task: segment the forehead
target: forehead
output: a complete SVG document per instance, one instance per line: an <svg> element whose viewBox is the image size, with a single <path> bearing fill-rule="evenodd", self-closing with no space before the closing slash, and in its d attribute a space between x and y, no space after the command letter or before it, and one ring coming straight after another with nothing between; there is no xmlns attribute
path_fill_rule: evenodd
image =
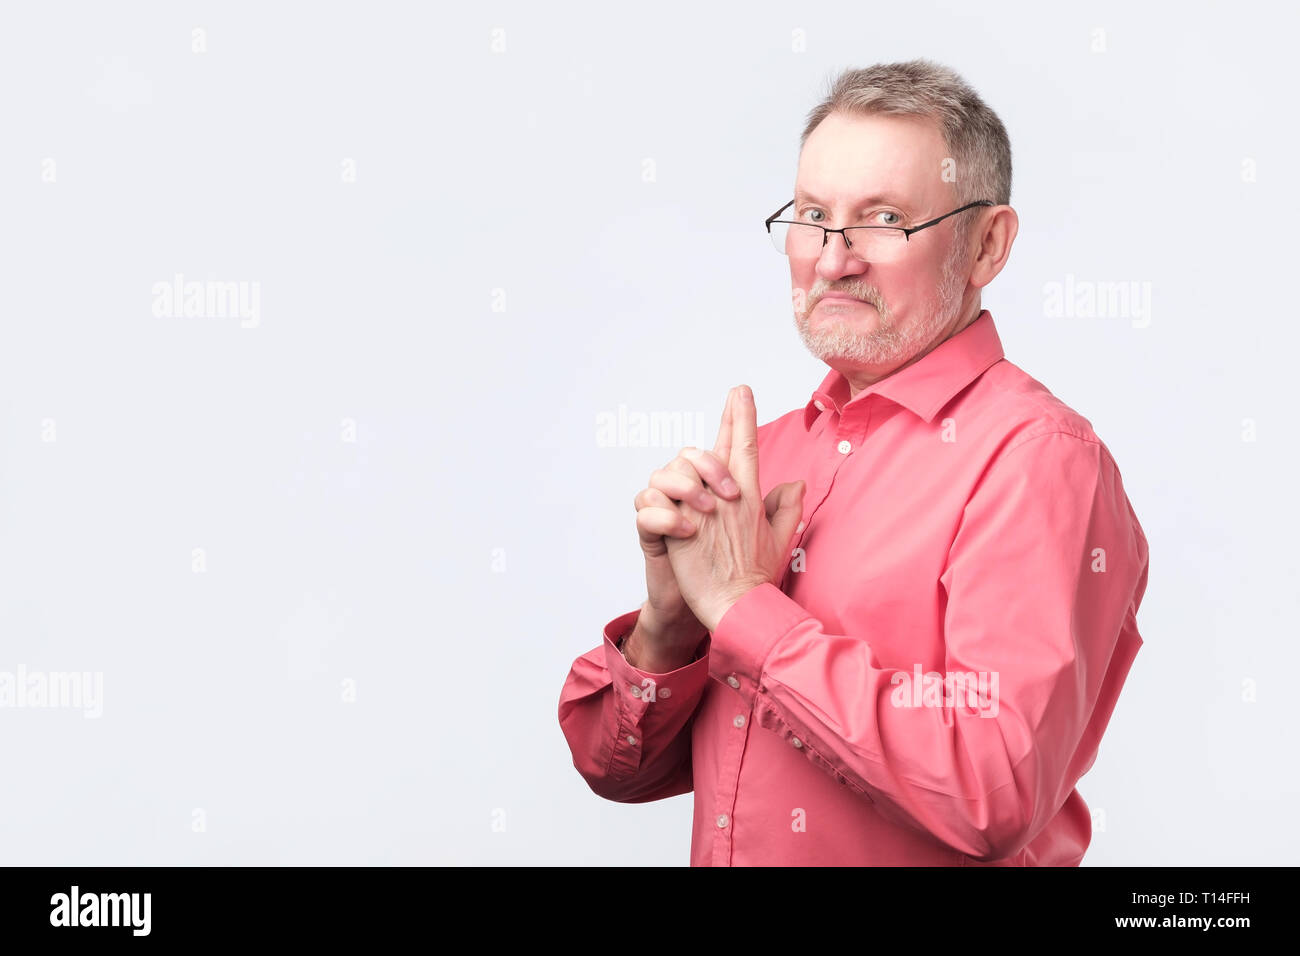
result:
<svg viewBox="0 0 1300 956"><path fill-rule="evenodd" d="M943 161L948 154L937 123L924 117L883 115L853 116L832 113L811 133L800 154L796 183L796 198L814 199L825 205L858 205L880 200L925 206L953 187L942 179Z"/></svg>

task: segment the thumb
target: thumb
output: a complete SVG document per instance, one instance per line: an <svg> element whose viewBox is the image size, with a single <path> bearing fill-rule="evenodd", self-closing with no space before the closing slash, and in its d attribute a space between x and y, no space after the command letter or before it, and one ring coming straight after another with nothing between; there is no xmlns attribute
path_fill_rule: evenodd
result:
<svg viewBox="0 0 1300 956"><path fill-rule="evenodd" d="M806 482L800 480L782 484L771 490L765 500L765 511L771 525L774 538L785 548L789 544L802 517L802 508Z"/></svg>

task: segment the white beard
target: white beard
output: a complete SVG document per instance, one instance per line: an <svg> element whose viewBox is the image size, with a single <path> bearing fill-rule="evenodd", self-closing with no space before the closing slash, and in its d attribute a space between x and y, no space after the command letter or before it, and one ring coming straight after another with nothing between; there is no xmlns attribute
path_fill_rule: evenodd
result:
<svg viewBox="0 0 1300 956"><path fill-rule="evenodd" d="M846 315L843 319L829 313L820 314L814 329L808 313L795 313L795 324L804 344L814 356L825 362L836 359L874 368L896 368L932 344L945 327L954 322L961 307L961 288L965 281L959 270L962 250L960 244L954 244L953 251L943 265L940 284L935 300L922 319L901 330L875 287L865 286L860 290L850 288L845 291L862 299L876 308L879 318L873 331L865 334L855 328L856 320Z"/></svg>

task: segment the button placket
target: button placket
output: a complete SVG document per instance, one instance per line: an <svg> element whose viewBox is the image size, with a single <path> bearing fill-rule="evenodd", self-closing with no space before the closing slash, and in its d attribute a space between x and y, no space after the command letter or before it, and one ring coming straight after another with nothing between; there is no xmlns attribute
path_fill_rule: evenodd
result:
<svg viewBox="0 0 1300 956"><path fill-rule="evenodd" d="M746 714L733 712L731 723L736 732L728 735L722 750L715 800L715 825L713 833L712 864L716 866L731 866L734 829L734 814L740 774L747 745L749 720ZM734 679L735 687L739 687L740 681L735 673L726 678L729 685Z"/></svg>

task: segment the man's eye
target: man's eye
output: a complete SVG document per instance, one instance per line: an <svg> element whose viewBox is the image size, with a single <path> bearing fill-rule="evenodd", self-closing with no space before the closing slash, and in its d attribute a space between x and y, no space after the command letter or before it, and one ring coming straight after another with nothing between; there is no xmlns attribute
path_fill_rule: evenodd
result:
<svg viewBox="0 0 1300 956"><path fill-rule="evenodd" d="M902 217L898 213L891 211L883 211L877 215L881 217L892 217L891 220L881 222L882 225L897 225L902 222Z"/></svg>
<svg viewBox="0 0 1300 956"><path fill-rule="evenodd" d="M807 216L811 216L814 214L824 216L823 210L811 208L805 210L803 215ZM824 220L818 219L810 219L811 222L818 223L822 222Z"/></svg>

